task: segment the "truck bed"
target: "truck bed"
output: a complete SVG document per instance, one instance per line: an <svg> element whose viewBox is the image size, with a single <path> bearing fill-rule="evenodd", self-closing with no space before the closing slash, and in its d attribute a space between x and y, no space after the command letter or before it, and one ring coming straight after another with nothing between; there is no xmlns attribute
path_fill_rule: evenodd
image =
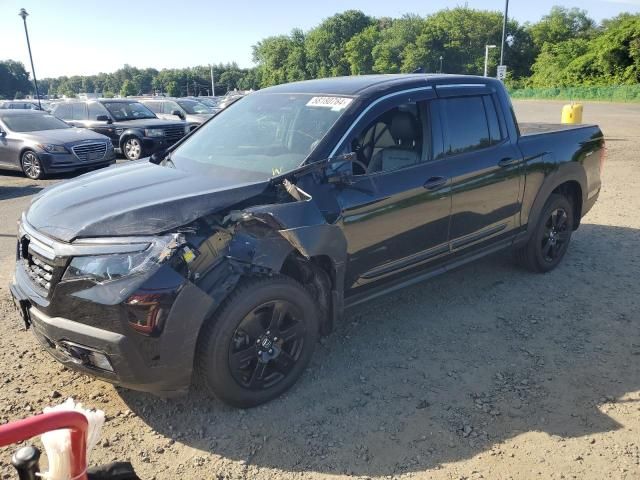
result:
<svg viewBox="0 0 640 480"><path fill-rule="evenodd" d="M590 124L568 124L536 122L526 122L520 123L519 121L518 125L520 130L521 136L535 135L575 129L595 126Z"/></svg>

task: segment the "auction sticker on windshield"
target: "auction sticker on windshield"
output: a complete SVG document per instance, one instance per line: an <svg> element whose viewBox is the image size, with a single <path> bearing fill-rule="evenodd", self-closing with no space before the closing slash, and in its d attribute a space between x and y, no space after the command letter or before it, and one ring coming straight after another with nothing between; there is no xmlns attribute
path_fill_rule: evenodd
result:
<svg viewBox="0 0 640 480"><path fill-rule="evenodd" d="M345 109L351 102L353 100L350 98L343 97L321 96L317 96L312 98L307 102L306 106L311 107L321 107L330 108L337 111Z"/></svg>

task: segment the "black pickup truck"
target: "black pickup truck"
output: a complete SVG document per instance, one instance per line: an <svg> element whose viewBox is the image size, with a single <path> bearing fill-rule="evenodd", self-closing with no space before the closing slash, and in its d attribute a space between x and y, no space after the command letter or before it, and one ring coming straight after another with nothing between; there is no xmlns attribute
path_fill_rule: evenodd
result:
<svg viewBox="0 0 640 480"><path fill-rule="evenodd" d="M20 222L15 279L10 289L24 318L48 352L67 366L126 387L165 395L187 390L194 379L230 405L250 407L272 399L293 385L308 363L319 336L328 334L347 308L499 250L513 250L520 263L534 272L546 272L557 266L567 250L571 235L599 196L604 149L603 134L596 125L517 125L508 95L500 82L483 77L411 74L336 78L287 84L258 91L235 103L171 148L140 161L88 174L48 188L36 197Z"/></svg>

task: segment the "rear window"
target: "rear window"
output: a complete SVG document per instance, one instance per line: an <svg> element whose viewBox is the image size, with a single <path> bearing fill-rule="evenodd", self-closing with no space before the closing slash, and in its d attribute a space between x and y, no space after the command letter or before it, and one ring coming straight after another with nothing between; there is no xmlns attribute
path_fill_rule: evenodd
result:
<svg viewBox="0 0 640 480"><path fill-rule="evenodd" d="M72 114L71 105L69 104L60 104L56 106L55 106L52 112L56 117L63 119L70 119L72 118Z"/></svg>

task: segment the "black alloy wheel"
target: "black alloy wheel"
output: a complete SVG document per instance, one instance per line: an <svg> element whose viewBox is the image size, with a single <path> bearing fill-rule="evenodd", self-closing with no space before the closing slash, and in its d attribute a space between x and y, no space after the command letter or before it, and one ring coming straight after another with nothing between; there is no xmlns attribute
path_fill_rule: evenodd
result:
<svg viewBox="0 0 640 480"><path fill-rule="evenodd" d="M292 370L301 355L304 345L306 325L301 320L304 314L297 306L287 301L275 300L261 305L251 311L242 321L234 333L229 349L229 363L233 377L243 387L253 390L259 390L268 389L284 379Z"/></svg>
<svg viewBox="0 0 640 480"><path fill-rule="evenodd" d="M256 277L242 280L203 327L199 337L194 363L198 382L210 393L230 405L242 408L253 407L275 398L290 388L302 374L310 360L319 336L321 309L308 290L292 278L278 275L267 277Z"/></svg>

